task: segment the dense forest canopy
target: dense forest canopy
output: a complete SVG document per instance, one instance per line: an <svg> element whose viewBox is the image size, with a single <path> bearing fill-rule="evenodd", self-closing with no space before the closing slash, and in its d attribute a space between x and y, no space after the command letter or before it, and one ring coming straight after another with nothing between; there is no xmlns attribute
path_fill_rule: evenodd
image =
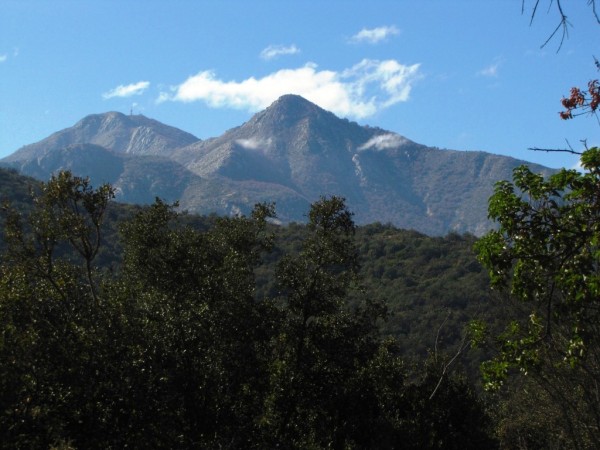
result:
<svg viewBox="0 0 600 450"><path fill-rule="evenodd" d="M26 215L8 206L5 210L5 246L2 257L0 323L2 327L1 426L4 447L50 447L100 448L145 447L261 448L279 446L295 448L392 448L396 447L481 448L494 442L484 404L466 380L446 371L443 357L412 367L401 356L408 353L394 328L410 326L400 320L383 331L381 325L389 314L384 292L369 294L369 285L394 276L374 266L371 281L361 275L359 245L367 247L379 233L391 244L372 249L384 259L404 250L406 261L419 258L415 247L425 245L419 265L440 257L459 242L473 243L470 237L451 236L445 245L433 245L428 237L377 224L357 232L343 199L332 197L313 204L307 225L280 229L267 224L274 211L271 205L258 205L250 217L197 219L182 214L159 200L150 207L124 211L125 220L118 222L120 242L112 248L101 236L111 214L111 187L92 188L87 181L64 172L41 185ZM413 355L422 357L427 350L416 348ZM440 274L449 263L430 269Z"/></svg>
<svg viewBox="0 0 600 450"><path fill-rule="evenodd" d="M490 202L490 214L500 225L481 240L469 235L428 236L379 223L356 228L342 198L324 198L311 206L308 225L277 226L270 223L276 212L272 205L258 205L250 217L200 217L186 214L159 200L147 208L113 204L111 186L91 187L88 181L64 171L41 185L8 171L2 173L2 192L13 199L3 207L4 223L0 283L0 388L2 444L4 448L110 448L133 447L271 448L546 448L553 445L593 449L598 439L596 391L597 370L598 184L598 149L589 149L581 159L588 172L563 171L545 180L524 167L515 171L514 183L500 182ZM483 386L477 367L483 362ZM488 273L476 259L474 245Z"/></svg>

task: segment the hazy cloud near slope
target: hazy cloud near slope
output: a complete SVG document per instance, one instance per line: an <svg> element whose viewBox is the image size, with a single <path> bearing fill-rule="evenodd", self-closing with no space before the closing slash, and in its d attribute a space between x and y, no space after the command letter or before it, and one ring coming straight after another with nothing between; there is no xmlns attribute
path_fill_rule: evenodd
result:
<svg viewBox="0 0 600 450"><path fill-rule="evenodd" d="M251 138L247 139L239 139L235 141L238 145L248 150L262 150L270 147L271 143L271 139L264 139Z"/></svg>
<svg viewBox="0 0 600 450"><path fill-rule="evenodd" d="M408 141L405 138L397 134L391 133L375 136L362 145L358 149L359 151L366 150L370 148L374 148L378 150L389 148L394 148L398 147Z"/></svg>

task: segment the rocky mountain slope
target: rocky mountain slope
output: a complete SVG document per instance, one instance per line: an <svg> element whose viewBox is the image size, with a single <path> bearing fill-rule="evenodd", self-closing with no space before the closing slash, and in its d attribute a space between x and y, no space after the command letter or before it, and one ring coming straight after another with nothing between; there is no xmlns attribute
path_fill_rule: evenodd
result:
<svg viewBox="0 0 600 450"><path fill-rule="evenodd" d="M132 115L128 116L117 112L109 112L104 114L95 114L87 116L71 127L57 132L42 141L25 146L2 160L8 162L26 161L79 144L94 144L116 153L139 155L159 155L166 156L175 149L199 141L195 136L141 115Z"/></svg>
<svg viewBox="0 0 600 450"><path fill-rule="evenodd" d="M202 141L189 134L143 116L128 116L113 112L88 116L72 127L56 133L40 142L23 147L0 162L35 177L46 180L53 171L68 168L78 175L90 176L94 183L109 182L117 187L119 201L145 203L158 196L170 201L179 200L181 207L192 212L228 214L246 213L259 201L275 201L280 221L302 221L310 203L322 195L340 195L345 197L357 223L387 222L433 235L443 234L452 231L482 234L490 227L487 217L487 200L496 181L511 178L513 168L525 162L511 158L480 152L442 150L421 145L390 131L364 126L342 119L296 95L285 95L242 125L215 138ZM546 173L551 170L530 164L535 170Z"/></svg>

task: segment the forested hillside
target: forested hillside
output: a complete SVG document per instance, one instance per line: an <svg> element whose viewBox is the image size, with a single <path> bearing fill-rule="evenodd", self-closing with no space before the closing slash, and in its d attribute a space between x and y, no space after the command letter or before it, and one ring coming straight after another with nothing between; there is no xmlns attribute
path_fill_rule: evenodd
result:
<svg viewBox="0 0 600 450"><path fill-rule="evenodd" d="M370 298L386 306L385 320L380 323L382 333L396 337L405 356L424 358L434 348L436 337L441 347L450 352L459 342L468 321L476 318L499 316L501 312L489 289L489 278L478 261L473 248L476 239L473 235L452 233L444 237L432 237L413 231L399 229L390 224L374 224L355 227L354 241L358 254L358 277L359 293L367 292ZM277 265L284 255L297 255L307 234L306 224L293 223L286 226L266 225L273 236L273 248L262 255L262 260L255 270L256 280L256 299L278 295L275 273ZM107 206L103 225L102 242L95 260L96 266L103 270L118 271L122 264L123 252L123 240L119 235L119 227L142 208L138 206L111 202ZM19 175L14 171L0 169L0 198L20 210L28 210L31 206L31 192L39 188L39 181ZM183 213L177 219L197 231L206 231L216 224L217 216L201 216ZM467 355L471 368L480 358ZM352 302L356 294L350 291L348 301Z"/></svg>
<svg viewBox="0 0 600 450"><path fill-rule="evenodd" d="M478 242L472 235L429 236L379 223L356 227L342 198L322 198L307 211L308 224L275 225L271 222L276 213L272 205L257 205L249 217L203 217L185 214L160 200L145 208L115 204L109 184L93 188L88 181L63 171L41 185L10 172L2 172L3 240L0 275L0 440L2 448L465 448L509 448L556 443L590 449L596 432L586 427L594 410L581 390L564 390L571 382L585 390L592 387L579 365L595 361L583 350L568 361L572 368L555 364L549 373L542 353L526 353L539 340L526 340L540 322L525 304L509 303L507 293L490 294L488 273L476 259L474 246L488 266L503 263L485 258L485 250L501 235L494 231ZM535 375L560 385L563 399L555 399ZM485 387L495 383L496 391L484 392L477 367L483 360ZM582 422L564 424L574 403ZM575 171L555 175L550 182L578 179ZM579 342L593 342L593 335L583 335ZM492 271L492 281L499 286L498 272ZM533 377L518 378L519 370ZM499 197L507 183L498 186Z"/></svg>
<svg viewBox="0 0 600 450"><path fill-rule="evenodd" d="M402 350L403 357L423 360L433 351L437 341L439 349L449 353L457 350L469 320L496 318L502 317L501 305L489 289L489 277L478 261L473 246L476 241L475 236L452 233L444 237L432 237L413 231L399 229L391 225L375 224L356 227L354 240L359 260L358 282L360 289L349 294L348 299L350 303L366 293L371 300L385 306L386 310L385 319L380 322L381 334L393 336ZM257 271L258 296L277 296L276 281L274 275L276 264L283 254L297 254L307 231L303 224L291 224L284 227L275 227L275 249L265 257L265 262ZM460 360L472 369L473 381L477 381L477 366L482 354L471 351Z"/></svg>
<svg viewBox="0 0 600 450"><path fill-rule="evenodd" d="M0 325L2 329L0 386L2 443L4 447L122 448L126 446L143 447L263 448L281 445L294 448L326 447L393 448L402 442L404 447L480 448L494 442L483 404L466 380L443 373L435 363L413 366L404 362L402 341L384 336L396 333L397 324L382 334L381 327L386 318L385 292L367 293L380 274L369 280L359 272L359 245L351 215L340 198L323 199L312 206L308 225L274 229L267 221L275 212L267 205L257 206L251 217L194 219L159 201L147 208L120 210L111 206L112 189L107 185L95 189L67 172L38 187L34 204L25 210L5 207L5 245L2 257ZM428 238L376 225L362 235L370 241L389 239L389 231L398 235L396 252L406 243ZM392 316L402 307L400 302L389 305Z"/></svg>

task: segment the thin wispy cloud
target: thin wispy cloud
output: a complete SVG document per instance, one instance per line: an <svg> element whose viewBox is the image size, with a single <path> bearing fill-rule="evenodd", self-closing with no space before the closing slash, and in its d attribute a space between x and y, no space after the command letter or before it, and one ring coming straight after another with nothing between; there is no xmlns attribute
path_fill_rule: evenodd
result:
<svg viewBox="0 0 600 450"><path fill-rule="evenodd" d="M404 65L394 60L365 60L343 71L319 70L316 64L310 63L295 69L283 69L260 78L250 77L241 81L221 80L214 71L203 71L189 78L179 85L172 87L170 92L161 92L158 102L173 101L188 102L201 101L214 108L229 108L246 110L253 112L266 108L278 98L286 94L297 94L318 105L339 115L357 118L365 118L396 103L407 101L414 83L421 78L419 64Z"/></svg>
<svg viewBox="0 0 600 450"><path fill-rule="evenodd" d="M19 50L18 48L14 48L12 52L12 54L6 53L0 54L0 64L3 63L7 62L9 59L13 59L18 57L19 55Z"/></svg>
<svg viewBox="0 0 600 450"><path fill-rule="evenodd" d="M407 142L405 138L397 134L391 133L375 136L368 140L365 144L361 145L358 149L359 151L373 148L379 150L390 148L395 148L400 146Z"/></svg>
<svg viewBox="0 0 600 450"><path fill-rule="evenodd" d="M270 45L261 51L260 56L262 59L267 60L275 59L275 58L286 55L291 55L295 54L300 53L300 49L294 45L287 46L279 45Z"/></svg>
<svg viewBox="0 0 600 450"><path fill-rule="evenodd" d="M380 27L369 29L364 28L356 34L350 38L350 41L356 43L364 43L375 44L385 40L394 35L398 35L400 31L397 27L393 26L383 26Z"/></svg>
<svg viewBox="0 0 600 450"><path fill-rule="evenodd" d="M477 75L486 77L490 77L494 78L498 77L499 73L500 66L502 65L503 61L499 59L498 58L495 62L489 65L477 72Z"/></svg>
<svg viewBox="0 0 600 450"><path fill-rule="evenodd" d="M101 95L104 99L108 99L116 97L128 97L136 95L141 95L150 85L150 81L142 81L126 85L121 85Z"/></svg>

